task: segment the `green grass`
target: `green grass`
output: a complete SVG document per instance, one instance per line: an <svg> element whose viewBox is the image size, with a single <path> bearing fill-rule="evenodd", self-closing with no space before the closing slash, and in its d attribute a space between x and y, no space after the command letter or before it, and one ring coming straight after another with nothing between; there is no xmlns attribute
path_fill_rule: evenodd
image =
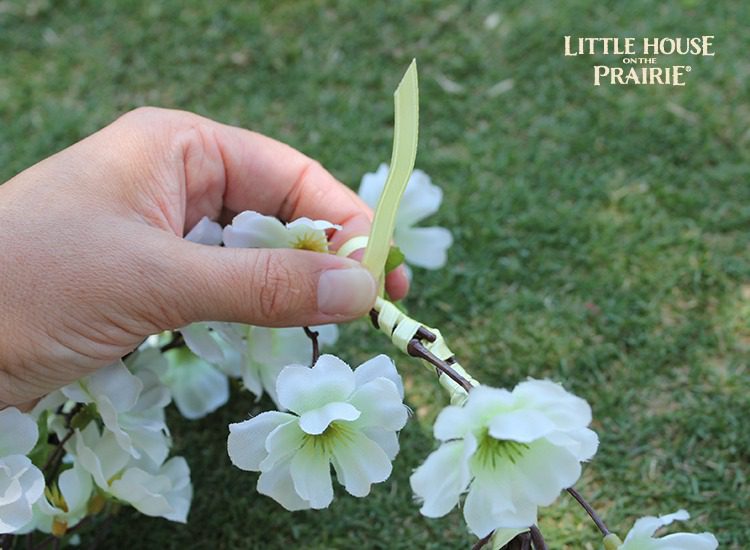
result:
<svg viewBox="0 0 750 550"><path fill-rule="evenodd" d="M418 271L408 306L414 315L443 331L469 371L484 382L508 387L527 376L556 378L591 403L602 445L578 486L601 509L612 528L624 534L637 516L687 509L694 515L684 530L715 532L726 549L750 547L750 429L750 327L750 94L748 90L750 5L745 2L520 2L304 2L110 2L0 2L0 182L141 104L187 109L280 138L316 158L351 186L390 155L393 90L412 57L418 57L421 82L421 137L417 163L445 190L445 204L435 221L455 231L450 266L438 273ZM401 435L402 447L393 478L362 501L340 493L330 510L289 514L254 490L256 476L232 469L225 452L226 423L245 418L255 409L249 394L237 395L230 405L200 422L186 422L172 415L176 453L184 453L192 467L196 493L189 525L181 526L122 511L104 542L106 548L464 548L470 541L458 511L439 521L420 518L408 487L408 475L433 447L429 424L445 401L433 379L411 360L400 359L415 416ZM692 59L686 87L593 87L591 67L598 58L563 58L563 36L715 36L716 57ZM541 527L556 548L600 548L596 531L570 499L562 497L555 506L541 511ZM353 364L389 345L363 322L346 328L338 349ZM462 87L448 94L439 83L446 77ZM496 27L484 24L493 12L500 16Z"/></svg>

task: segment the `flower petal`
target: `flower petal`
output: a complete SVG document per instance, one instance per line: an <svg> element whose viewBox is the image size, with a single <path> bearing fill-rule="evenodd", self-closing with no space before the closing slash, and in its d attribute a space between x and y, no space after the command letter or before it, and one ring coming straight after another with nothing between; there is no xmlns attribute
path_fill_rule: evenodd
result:
<svg viewBox="0 0 750 550"><path fill-rule="evenodd" d="M687 533L676 533L667 535L658 539L658 550L715 550L718 546L718 541L714 535L707 532L697 534Z"/></svg>
<svg viewBox="0 0 750 550"><path fill-rule="evenodd" d="M391 461L379 445L369 439L359 432L354 431L351 435L333 446L333 463L340 481L349 493L357 497L363 497L369 495L371 484L384 481L390 476L392 469Z"/></svg>
<svg viewBox="0 0 750 550"><path fill-rule="evenodd" d="M277 464L289 458L298 451L305 441L307 437L299 426L299 422L295 418L293 421L280 425L269 433L265 441L265 447L268 454L259 465L261 471L266 471L272 468Z"/></svg>
<svg viewBox="0 0 750 550"><path fill-rule="evenodd" d="M452 406L452 405L444 408L439 414L435 422L433 429L435 438L442 441L447 441L453 439L458 439L462 438L474 427L474 423L467 413L466 407Z"/></svg>
<svg viewBox="0 0 750 550"><path fill-rule="evenodd" d="M682 509L674 513L663 515L658 517L650 516L646 516L638 519L626 537L625 542L634 538L649 538L661 527L670 525L673 521L683 521L689 519L690 516L686 510Z"/></svg>
<svg viewBox="0 0 750 550"><path fill-rule="evenodd" d="M257 489L259 493L268 496L272 498L287 510L292 511L304 510L310 508L309 502L301 498L297 493L291 476L290 467L291 458L289 458L277 464L271 469L261 473L257 483Z"/></svg>
<svg viewBox="0 0 750 550"><path fill-rule="evenodd" d="M437 269L443 267L447 260L447 251L453 243L453 238L450 231L441 227L409 227L407 228L398 228L394 233L394 241L403 253L408 263L428 269Z"/></svg>
<svg viewBox="0 0 750 550"><path fill-rule="evenodd" d="M393 461L399 451L399 443L397 433L393 431L375 427L361 429L363 434L368 438L378 444L385 453L389 460Z"/></svg>
<svg viewBox="0 0 750 550"><path fill-rule="evenodd" d="M101 396L106 396L117 413L132 409L143 389L143 385L139 378L132 374L127 368L122 361L118 361L85 378L81 383L88 393L98 402Z"/></svg>
<svg viewBox="0 0 750 550"><path fill-rule="evenodd" d="M224 358L224 354L220 345L211 335L209 328L206 323L193 323L178 330L183 336L187 348L200 358L210 363L220 363Z"/></svg>
<svg viewBox="0 0 750 550"><path fill-rule="evenodd" d="M322 509L328 507L333 499L333 491L330 470L330 460L328 455L322 451L310 440L301 447L293 457L290 464L290 470L295 490L300 497L309 502L311 509Z"/></svg>
<svg viewBox="0 0 750 550"><path fill-rule="evenodd" d="M266 411L246 421L230 424L227 445L228 454L232 463L237 467L243 470L254 471L259 471L261 462L268 454L266 447L266 441L270 433L279 426L294 420L292 415L276 411Z"/></svg>
<svg viewBox="0 0 750 550"><path fill-rule="evenodd" d="M271 216L265 216L255 211L245 211L234 217L231 224L225 227L223 231L223 238L225 246L229 247L250 248L285 248L289 246L288 233L283 223Z"/></svg>
<svg viewBox="0 0 750 550"><path fill-rule="evenodd" d="M476 476L472 484L464 504L464 517L470 530L479 537L484 537L495 528L499 526L510 528L524 528L536 523L537 507L525 498L514 493L513 487L515 481L507 468L490 469L486 468L474 469Z"/></svg>
<svg viewBox="0 0 750 550"><path fill-rule="evenodd" d="M437 518L443 516L452 510L458 503L459 496L465 491L471 479L468 462L468 458L475 449L476 443L472 438L444 443L435 451L429 455L423 464L416 469L410 478L410 484L413 491L423 502L420 512L427 517Z"/></svg>
<svg viewBox="0 0 750 550"><path fill-rule="evenodd" d="M531 409L521 409L513 411L505 412L497 415L489 422L489 433L493 437L500 440L509 440L527 443L545 436L555 430L555 425L546 415L539 411Z"/></svg>
<svg viewBox="0 0 750 550"><path fill-rule="evenodd" d="M562 490L575 484L581 473L581 468L579 460L565 448L552 445L544 439L531 444L529 448L524 450L522 455L516 462L517 469L524 476L518 488L530 501L539 506L546 506L552 504Z"/></svg>
<svg viewBox="0 0 750 550"><path fill-rule="evenodd" d="M304 432L311 435L318 435L323 433L333 421L339 420L352 421L357 420L360 416L361 412L351 404L340 402L332 402L326 404L319 408L307 411L300 416L299 425Z"/></svg>
<svg viewBox="0 0 750 550"><path fill-rule="evenodd" d="M29 453L37 443L38 435L38 430L36 422L28 415L20 412L16 407L10 407L0 411L0 458L12 455L25 455Z"/></svg>
<svg viewBox="0 0 750 550"><path fill-rule="evenodd" d="M205 215L184 237L186 240L197 243L207 245L220 245L222 241L222 229L221 225L211 220Z"/></svg>
<svg viewBox="0 0 750 550"><path fill-rule="evenodd" d="M298 365L287 366L280 373L277 380L277 392L280 404L284 407L299 414L317 408L334 401L347 401L355 387L355 378L351 368L337 357L328 354L320 356L313 369Z"/></svg>
<svg viewBox="0 0 750 550"><path fill-rule="evenodd" d="M180 412L185 418L192 419L201 418L214 411L226 403L229 398L229 382L227 376L210 364L202 360L198 357L184 350L172 350L164 354L169 358L170 367L165 377L165 382L172 394L176 405Z"/></svg>
<svg viewBox="0 0 750 550"><path fill-rule="evenodd" d="M370 381L379 377L385 378L391 380L396 387L402 400L404 393L402 380L396 369L394 362L387 355L381 354L363 363L354 370L356 386L360 387Z"/></svg>
<svg viewBox="0 0 750 550"><path fill-rule="evenodd" d="M437 212L442 201L443 194L441 188L431 183L431 179L424 171L417 169L412 172L397 213L396 222L397 227L407 227L412 225Z"/></svg>
<svg viewBox="0 0 750 550"><path fill-rule="evenodd" d="M365 203L373 209L376 208L380 197L383 191L389 170L389 166L385 163L381 163L375 173L365 173L362 177L358 193Z"/></svg>
<svg viewBox="0 0 750 550"><path fill-rule="evenodd" d="M402 429L407 422L408 410L402 401L402 397L394 383L388 378L376 378L357 388L352 395L349 401L361 414L355 425L359 427L378 427L394 431Z"/></svg>

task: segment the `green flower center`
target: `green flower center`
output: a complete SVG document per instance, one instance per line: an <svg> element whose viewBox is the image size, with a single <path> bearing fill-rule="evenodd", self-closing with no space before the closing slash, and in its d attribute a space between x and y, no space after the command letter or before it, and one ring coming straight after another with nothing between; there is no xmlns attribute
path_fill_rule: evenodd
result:
<svg viewBox="0 0 750 550"><path fill-rule="evenodd" d="M503 440L495 438L489 434L489 430L485 429L478 438L478 446L474 456L478 463L485 467L494 468L502 461L509 461L513 464L524 455L525 451L529 449L529 445L524 443L510 440Z"/></svg>
<svg viewBox="0 0 750 550"><path fill-rule="evenodd" d="M307 250L324 253L328 252L328 244L325 238L323 238L320 234L313 232L308 232L296 238L291 247L295 249Z"/></svg>
<svg viewBox="0 0 750 550"><path fill-rule="evenodd" d="M303 446L311 446L314 451L323 453L327 455L331 455L334 447L353 441L355 432L345 421L332 421L322 434L316 435L306 434Z"/></svg>

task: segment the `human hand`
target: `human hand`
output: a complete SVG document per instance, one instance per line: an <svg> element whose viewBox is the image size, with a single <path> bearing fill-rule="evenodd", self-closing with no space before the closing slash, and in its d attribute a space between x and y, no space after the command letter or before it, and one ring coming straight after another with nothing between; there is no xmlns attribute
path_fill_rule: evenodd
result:
<svg viewBox="0 0 750 550"><path fill-rule="evenodd" d="M211 247L188 242L180 238L204 216L227 222L237 212L250 209L288 221L302 216L326 220L344 226L332 236L331 245L334 250L354 236L368 234L372 213L359 198L314 161L286 145L253 132L223 125L190 113L144 107L129 113L95 134L20 173L0 188L0 409L9 405L24 407L45 394L110 363L134 349L146 336L201 320L229 321L268 326L303 326L350 320L364 315L374 303L377 288L371 275L354 260L306 251ZM389 273L387 289L394 300L405 296L409 285L402 269Z"/></svg>

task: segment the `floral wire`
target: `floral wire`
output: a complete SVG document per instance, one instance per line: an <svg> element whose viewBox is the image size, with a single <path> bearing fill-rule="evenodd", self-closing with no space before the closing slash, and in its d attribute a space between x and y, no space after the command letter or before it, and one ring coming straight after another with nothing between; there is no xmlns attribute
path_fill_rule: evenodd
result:
<svg viewBox="0 0 750 550"><path fill-rule="evenodd" d="M577 490L572 487L565 489L582 507L588 514L601 532L603 536L607 536L611 533L601 518L586 500L582 496Z"/></svg>
<svg viewBox="0 0 750 550"><path fill-rule="evenodd" d="M303 329L308 338L312 341L312 360L311 367L315 365L318 359L320 354L319 349L319 343L318 338L320 332L311 330L308 326L304 326Z"/></svg>

